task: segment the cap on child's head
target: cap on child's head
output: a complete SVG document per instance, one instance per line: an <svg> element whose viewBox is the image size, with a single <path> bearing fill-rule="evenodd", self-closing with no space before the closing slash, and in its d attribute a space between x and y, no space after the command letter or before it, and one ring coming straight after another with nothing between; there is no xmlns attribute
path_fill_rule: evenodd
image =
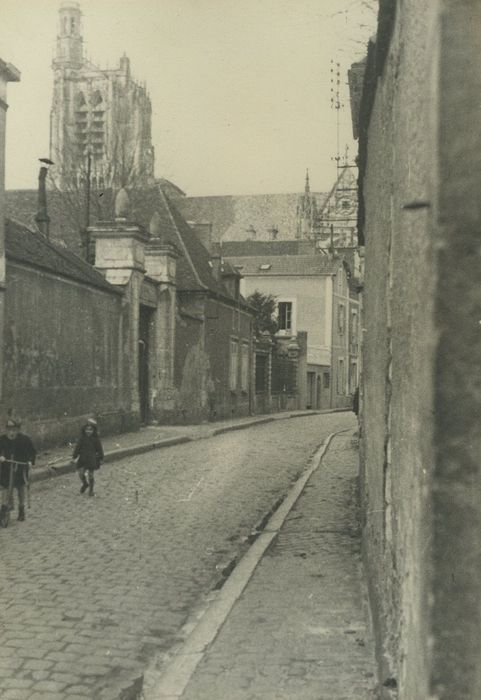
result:
<svg viewBox="0 0 481 700"><path fill-rule="evenodd" d="M6 429L10 428L19 429L21 426L20 420L9 418L6 422Z"/></svg>
<svg viewBox="0 0 481 700"><path fill-rule="evenodd" d="M86 424L95 427L97 427L97 421L93 418L88 418Z"/></svg>

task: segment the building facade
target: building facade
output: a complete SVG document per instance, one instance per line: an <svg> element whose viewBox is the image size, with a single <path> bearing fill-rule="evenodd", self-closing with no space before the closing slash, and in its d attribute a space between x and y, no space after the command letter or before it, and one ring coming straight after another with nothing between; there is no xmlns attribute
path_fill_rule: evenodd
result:
<svg viewBox="0 0 481 700"><path fill-rule="evenodd" d="M323 254L311 247L310 252L297 241L280 241L276 242L227 242L222 247L222 255L242 274L241 289L246 298L255 291L274 296L277 304L278 339L293 341L302 333L307 334L307 364L299 408L310 408L314 409L346 407L350 405L351 396L358 384L358 348L357 344L359 305L355 279L351 275L350 269L342 257ZM303 252L292 254L295 250Z"/></svg>
<svg viewBox="0 0 481 700"><path fill-rule="evenodd" d="M54 185L61 190L84 191L88 182L92 188L114 188L152 185L154 180L154 151L151 139L151 103L145 87L132 78L129 59L125 55L120 58L118 69L99 69L84 56L80 5L72 0L64 0L60 7L56 50L52 65L54 79L50 126L50 156L55 165L51 172Z"/></svg>

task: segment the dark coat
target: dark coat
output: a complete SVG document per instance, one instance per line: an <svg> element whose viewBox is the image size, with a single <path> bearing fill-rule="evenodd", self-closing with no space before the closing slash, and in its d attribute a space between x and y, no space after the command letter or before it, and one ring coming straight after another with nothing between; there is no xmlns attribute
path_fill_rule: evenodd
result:
<svg viewBox="0 0 481 700"><path fill-rule="evenodd" d="M77 466L79 468L90 470L98 470L104 457L101 441L97 435L88 436L84 434L82 434L78 441L73 453L73 460L78 457Z"/></svg>
<svg viewBox="0 0 481 700"><path fill-rule="evenodd" d="M28 462L35 463L36 453L35 449L30 438L19 432L13 440L10 439L4 434L0 436L0 454L8 461L0 463L0 485L8 489L10 476L10 464L9 459L20 462ZM19 487L28 483L28 466L17 465L14 469L13 480L14 487Z"/></svg>

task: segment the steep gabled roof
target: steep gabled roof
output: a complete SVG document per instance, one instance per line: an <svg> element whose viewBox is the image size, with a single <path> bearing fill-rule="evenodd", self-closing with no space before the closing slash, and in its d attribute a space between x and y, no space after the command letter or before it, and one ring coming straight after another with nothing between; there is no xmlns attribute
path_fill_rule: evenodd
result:
<svg viewBox="0 0 481 700"><path fill-rule="evenodd" d="M295 236L297 228L297 209L301 193L284 193L278 194L237 195L186 197L175 200L175 204L182 215L187 221L208 222L212 224L212 241L241 241L252 238L252 231L255 230L258 240L270 240L273 227L277 230L278 240L291 239ZM312 193L319 207L327 196L322 193Z"/></svg>
<svg viewBox="0 0 481 700"><path fill-rule="evenodd" d="M44 270L59 276L93 286L112 293L120 293L117 289L106 281L102 275L83 259L64 248L52 243L44 238L42 234L32 231L22 224L11 219L6 219L5 234L5 244L7 260L11 260Z"/></svg>
<svg viewBox="0 0 481 700"><path fill-rule="evenodd" d="M306 240L280 240L266 241L262 240L256 241L226 241L221 243L221 254L227 257L270 255L292 255L309 254L315 252L315 242Z"/></svg>
<svg viewBox="0 0 481 700"><path fill-rule="evenodd" d="M343 262L339 259L332 260L330 256L319 254L312 255L289 255L275 256L271 255L247 257L228 257L227 261L239 270L242 276L307 276L330 275L335 274Z"/></svg>
<svg viewBox="0 0 481 700"><path fill-rule="evenodd" d="M177 246L182 254L177 262L177 286L180 291L209 291L231 301L234 299L221 280L216 279L209 261L209 253L166 194L161 184L153 187L128 190L129 204L129 219L148 230L153 214L157 211L159 215L161 232L165 240ZM80 251L80 228L84 225L85 217L77 192L71 195L54 190L47 193L48 211L51 221L50 228L51 240L65 243L68 249L75 252ZM7 212L16 219L21 218L35 230L34 218L37 208L37 193L33 190L17 190L6 192ZM111 220L116 192L106 190L101 193L93 192L91 206L91 223Z"/></svg>
<svg viewBox="0 0 481 700"><path fill-rule="evenodd" d="M158 195L161 220L170 241L176 244L184 254L178 261L178 272L177 281L179 290L207 290L230 300L234 299L223 283L214 276L209 254L196 235L164 193L159 187Z"/></svg>

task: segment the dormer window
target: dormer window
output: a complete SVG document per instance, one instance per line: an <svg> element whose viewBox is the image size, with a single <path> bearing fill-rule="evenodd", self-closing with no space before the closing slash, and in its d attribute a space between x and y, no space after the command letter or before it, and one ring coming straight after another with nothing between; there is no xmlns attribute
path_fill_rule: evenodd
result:
<svg viewBox="0 0 481 700"><path fill-rule="evenodd" d="M267 263L263 264L262 263L259 267L260 270L267 271L271 269L272 265Z"/></svg>

